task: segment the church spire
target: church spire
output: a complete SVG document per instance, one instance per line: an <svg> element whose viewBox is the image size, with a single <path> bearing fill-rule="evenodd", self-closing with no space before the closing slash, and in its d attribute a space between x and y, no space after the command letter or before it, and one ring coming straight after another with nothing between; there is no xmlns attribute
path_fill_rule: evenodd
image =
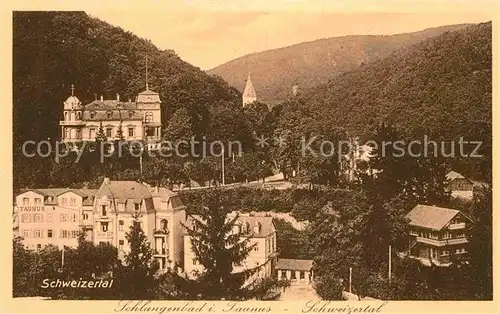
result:
<svg viewBox="0 0 500 314"><path fill-rule="evenodd" d="M243 106L247 106L246 105L251 103L257 101L257 95L251 79L250 73L249 72L248 77L246 83L246 84L242 97L243 102Z"/></svg>

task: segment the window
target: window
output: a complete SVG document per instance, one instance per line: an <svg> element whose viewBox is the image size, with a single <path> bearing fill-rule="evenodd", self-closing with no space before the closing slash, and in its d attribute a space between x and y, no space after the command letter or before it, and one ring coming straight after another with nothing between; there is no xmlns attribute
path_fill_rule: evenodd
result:
<svg viewBox="0 0 500 314"><path fill-rule="evenodd" d="M29 215L27 214L23 214L21 217L21 222L24 223L29 223Z"/></svg>
<svg viewBox="0 0 500 314"><path fill-rule="evenodd" d="M78 128L76 130L76 137L77 139L81 138L81 130L82 129Z"/></svg>
<svg viewBox="0 0 500 314"><path fill-rule="evenodd" d="M112 113L113 112L109 111L105 114L107 114L107 119L111 119L112 117Z"/></svg>
<svg viewBox="0 0 500 314"><path fill-rule="evenodd" d="M197 261L194 257L192 260L193 265L197 265Z"/></svg>
<svg viewBox="0 0 500 314"><path fill-rule="evenodd" d="M167 202L163 201L161 203L161 209L167 209Z"/></svg>
<svg viewBox="0 0 500 314"><path fill-rule="evenodd" d="M296 271L292 270L291 273L291 278L292 280L297 279L296 275Z"/></svg>
<svg viewBox="0 0 500 314"><path fill-rule="evenodd" d="M47 213L47 222L52 222L53 220L53 214L51 213Z"/></svg>
<svg viewBox="0 0 500 314"><path fill-rule="evenodd" d="M71 199L70 197L70 203L71 205L75 205L76 204L76 200L73 196Z"/></svg>
<svg viewBox="0 0 500 314"><path fill-rule="evenodd" d="M61 213L60 216L60 222L66 222L66 215Z"/></svg>
<svg viewBox="0 0 500 314"><path fill-rule="evenodd" d="M165 219L161 219L160 223L160 227L163 231L164 230L168 228L168 221Z"/></svg>
<svg viewBox="0 0 500 314"><path fill-rule="evenodd" d="M130 127L128 129L128 133L129 137L133 137L134 135L134 128Z"/></svg>
<svg viewBox="0 0 500 314"><path fill-rule="evenodd" d="M42 238L42 233L41 229L36 229L35 232L35 238Z"/></svg>
<svg viewBox="0 0 500 314"><path fill-rule="evenodd" d="M134 111L130 110L129 113L129 117L131 120L134 114Z"/></svg>
<svg viewBox="0 0 500 314"><path fill-rule="evenodd" d="M38 198L33 199L35 200L35 206L40 206L41 204L41 200L42 199Z"/></svg>
<svg viewBox="0 0 500 314"><path fill-rule="evenodd" d="M107 232L108 230L108 222L101 222L101 229L103 232Z"/></svg>
<svg viewBox="0 0 500 314"><path fill-rule="evenodd" d="M89 217L87 213L83 213L82 215L82 219L84 220L88 220Z"/></svg>
<svg viewBox="0 0 500 314"><path fill-rule="evenodd" d="M134 209L137 211L139 211L140 207L140 204L136 204L138 203L134 204Z"/></svg>
<svg viewBox="0 0 500 314"><path fill-rule="evenodd" d="M68 121L68 112L64 112L64 120L67 121Z"/></svg>
<svg viewBox="0 0 500 314"><path fill-rule="evenodd" d="M89 131L89 137L90 139L94 139L95 137L95 132L96 134L95 128L90 128Z"/></svg>
<svg viewBox="0 0 500 314"><path fill-rule="evenodd" d="M52 238L53 236L53 230L52 229L48 229L47 232L47 236L48 238Z"/></svg>
<svg viewBox="0 0 500 314"><path fill-rule="evenodd" d="M106 136L108 137L112 137L112 128L106 128Z"/></svg>
<svg viewBox="0 0 500 314"><path fill-rule="evenodd" d="M29 198L23 198L23 204L24 206L29 205Z"/></svg>
<svg viewBox="0 0 500 314"><path fill-rule="evenodd" d="M77 220L77 216L74 212L74 214L72 214L72 222L76 222Z"/></svg>
<svg viewBox="0 0 500 314"><path fill-rule="evenodd" d="M29 230L28 229L24 229L23 232L23 238L29 238Z"/></svg>
<svg viewBox="0 0 500 314"><path fill-rule="evenodd" d="M41 215L37 213L35 214L34 215L34 222L41 222Z"/></svg>
<svg viewBox="0 0 500 314"><path fill-rule="evenodd" d="M124 211L125 209L125 204L123 203L118 203L118 208L120 211Z"/></svg>
<svg viewBox="0 0 500 314"><path fill-rule="evenodd" d="M101 205L101 212L102 216L106 216L107 215L106 206L107 205Z"/></svg>
<svg viewBox="0 0 500 314"><path fill-rule="evenodd" d="M124 230L124 221L123 220L119 220L119 230L122 231Z"/></svg>
<svg viewBox="0 0 500 314"><path fill-rule="evenodd" d="M61 230L60 233L60 237L63 238L69 238L69 234L68 230Z"/></svg>
<svg viewBox="0 0 500 314"><path fill-rule="evenodd" d="M77 238L78 236L78 230L72 230L71 233L71 238Z"/></svg>
<svg viewBox="0 0 500 314"><path fill-rule="evenodd" d="M153 113L151 112L146 112L145 117L145 122L153 122Z"/></svg>
<svg viewBox="0 0 500 314"><path fill-rule="evenodd" d="M119 250L123 250L124 242L124 240L119 240Z"/></svg>
<svg viewBox="0 0 500 314"><path fill-rule="evenodd" d="M300 276L299 274L300 278L299 276L300 279L305 279L305 272L304 271L300 271Z"/></svg>
<svg viewBox="0 0 500 314"><path fill-rule="evenodd" d="M258 246L259 245L255 245L253 249L256 253L259 249Z"/></svg>
<svg viewBox="0 0 500 314"><path fill-rule="evenodd" d="M61 201L62 205L66 205L66 198L62 197L64 198L61 198Z"/></svg>

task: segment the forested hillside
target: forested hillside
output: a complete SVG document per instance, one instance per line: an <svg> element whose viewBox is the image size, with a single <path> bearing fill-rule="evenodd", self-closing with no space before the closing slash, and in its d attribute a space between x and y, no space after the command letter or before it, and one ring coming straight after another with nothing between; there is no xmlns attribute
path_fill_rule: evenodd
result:
<svg viewBox="0 0 500 314"><path fill-rule="evenodd" d="M390 123L408 135L423 135L451 139L462 136L471 140L487 136L491 132L492 82L492 34L491 23L483 23L441 35L402 49L381 60L360 67L353 71L334 78L328 83L315 88L301 98L319 119L326 120L332 125L344 127L352 134L363 135L369 132L371 128L370 124Z"/></svg>
<svg viewBox="0 0 500 314"><path fill-rule="evenodd" d="M107 99L115 99L117 93L124 99L133 98L145 88L145 61L147 53L149 60L149 87L160 93L164 120L168 120L178 108L185 108L190 115L195 133L204 133L208 124L200 122L207 117L210 105L222 101L226 103L240 102L240 93L226 84L222 79L207 75L198 68L183 61L171 50L160 51L150 41L91 17L83 12L15 12L13 19L13 126L15 146L27 140L57 139L60 135L59 121L61 117L62 103L70 94L70 85L75 84L75 93L83 103L89 102L102 95Z"/></svg>
<svg viewBox="0 0 500 314"><path fill-rule="evenodd" d="M260 101L272 104L282 102L291 96L293 85L299 85L299 90L304 91L317 85L327 83L333 76L355 69L361 64L370 62L386 56L397 49L414 44L422 40L439 35L445 32L459 29L467 26L463 24L428 29L418 32L384 36L360 35L339 37L323 39L298 44L287 47L250 54L228 62L207 72L219 75L242 92L249 71L252 75L252 81L256 89Z"/></svg>

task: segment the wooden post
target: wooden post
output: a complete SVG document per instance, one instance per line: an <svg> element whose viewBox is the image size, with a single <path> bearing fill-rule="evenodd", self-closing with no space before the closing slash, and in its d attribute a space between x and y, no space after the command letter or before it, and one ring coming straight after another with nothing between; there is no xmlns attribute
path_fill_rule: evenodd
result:
<svg viewBox="0 0 500 314"><path fill-rule="evenodd" d="M391 274L392 262L391 249L391 245L389 245L389 258L388 277L389 285L391 282Z"/></svg>

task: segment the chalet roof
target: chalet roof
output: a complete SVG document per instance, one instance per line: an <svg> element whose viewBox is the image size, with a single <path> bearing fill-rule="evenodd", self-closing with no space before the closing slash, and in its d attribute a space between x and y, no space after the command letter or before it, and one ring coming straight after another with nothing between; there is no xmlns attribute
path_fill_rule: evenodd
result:
<svg viewBox="0 0 500 314"><path fill-rule="evenodd" d="M310 271L313 265L313 261L311 260L289 259L283 259L281 258L277 261L275 269L288 270Z"/></svg>
<svg viewBox="0 0 500 314"><path fill-rule="evenodd" d="M255 89L251 80L250 74L249 73L247 80L245 88L243 93L243 97L257 97Z"/></svg>
<svg viewBox="0 0 500 314"><path fill-rule="evenodd" d="M410 219L409 225L419 227L431 229L436 230L440 230L447 225L447 223L457 215L460 211L453 209L446 208L433 206L423 205L419 204L408 213L404 218Z"/></svg>
<svg viewBox="0 0 500 314"><path fill-rule="evenodd" d="M243 216L242 216L240 215L237 220L236 225L240 226L242 234L245 235L256 238L263 238L267 237L276 231L273 221L272 217ZM186 220L185 225L189 228L193 228L193 220L190 218L192 217L201 221L201 217L198 215L190 215ZM260 224L261 228L259 233L255 233L254 228ZM249 230L246 229L248 222ZM187 234L186 230L184 230L184 234Z"/></svg>
<svg viewBox="0 0 500 314"><path fill-rule="evenodd" d="M459 173L454 171L450 171L446 176L446 180L451 181L457 179L465 179L465 177Z"/></svg>

